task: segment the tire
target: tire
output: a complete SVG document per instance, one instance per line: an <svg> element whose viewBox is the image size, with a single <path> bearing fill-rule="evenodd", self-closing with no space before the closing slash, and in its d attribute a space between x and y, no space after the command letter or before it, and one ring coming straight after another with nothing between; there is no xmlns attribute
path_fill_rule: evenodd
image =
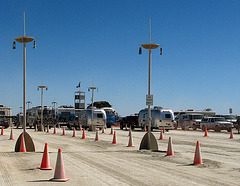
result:
<svg viewBox="0 0 240 186"><path fill-rule="evenodd" d="M219 126L217 126L219 125L215 126L215 130L214 128L215 132L221 132L221 130Z"/></svg>
<svg viewBox="0 0 240 186"><path fill-rule="evenodd" d="M226 130L229 132L231 132L231 128L230 128Z"/></svg>
<svg viewBox="0 0 240 186"><path fill-rule="evenodd" d="M193 130L197 130L197 126L195 125L193 125Z"/></svg>
<svg viewBox="0 0 240 186"><path fill-rule="evenodd" d="M205 126L203 124L202 129L202 131L205 131Z"/></svg>
<svg viewBox="0 0 240 186"><path fill-rule="evenodd" d="M120 129L123 130L123 126L124 125L120 124Z"/></svg>

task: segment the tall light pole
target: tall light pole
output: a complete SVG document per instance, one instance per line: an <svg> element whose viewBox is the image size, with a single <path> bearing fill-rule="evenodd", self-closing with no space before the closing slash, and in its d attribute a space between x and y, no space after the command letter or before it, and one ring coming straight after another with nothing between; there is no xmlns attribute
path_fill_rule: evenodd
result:
<svg viewBox="0 0 240 186"><path fill-rule="evenodd" d="M43 89L47 88L45 89L48 90L47 86L41 85L42 86L38 86L38 91L40 87L41 91L41 120L40 131L42 131L43 125Z"/></svg>
<svg viewBox="0 0 240 186"><path fill-rule="evenodd" d="M34 41L34 45L33 48L37 47L36 46L35 39L37 39L38 38L29 37L25 36L25 12L23 13L24 31L24 36L22 37L17 37L13 39L15 40L13 43L13 49L16 49L16 41L20 43L23 43L23 133L21 134L20 135L15 146L15 152L19 152L20 148L21 139L21 135L24 135L26 147L26 151L33 152L35 151L35 147L32 140L30 136L26 131L26 43L28 43Z"/></svg>
<svg viewBox="0 0 240 186"><path fill-rule="evenodd" d="M51 103L54 105L54 118L56 121L56 112L55 105L58 103L54 101L54 102Z"/></svg>
<svg viewBox="0 0 240 186"><path fill-rule="evenodd" d="M96 88L98 93L98 89L97 87L92 87L94 86L90 87L89 86L88 91L92 90L92 99L91 97L92 105L92 109L91 107L92 113L92 117L91 124L93 124L93 108L94 94L94 90L96 90Z"/></svg>
<svg viewBox="0 0 240 186"><path fill-rule="evenodd" d="M33 103L31 101L27 101L26 104L28 104L28 110L29 108L30 103Z"/></svg>
<svg viewBox="0 0 240 186"><path fill-rule="evenodd" d="M151 50L154 49L155 49L162 45L151 43L151 20L149 20L149 43L145 44L141 44L139 49L139 53L140 55L142 51L141 48L142 47L149 50L149 57L148 82L148 93L146 96L146 105L148 105L148 130L146 134L144 136L141 142L140 146L140 150L143 149L154 150L158 150L158 145L155 137L151 132L151 105L153 105L153 95L151 95ZM162 55L162 48L160 48L160 55Z"/></svg>

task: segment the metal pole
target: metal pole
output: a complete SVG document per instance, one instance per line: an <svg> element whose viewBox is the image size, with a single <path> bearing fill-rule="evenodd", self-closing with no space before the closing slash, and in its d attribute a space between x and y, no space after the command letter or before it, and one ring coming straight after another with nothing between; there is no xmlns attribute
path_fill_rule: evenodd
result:
<svg viewBox="0 0 240 186"><path fill-rule="evenodd" d="M93 124L93 105L94 93L94 89L92 89L92 119L91 124Z"/></svg>
<svg viewBox="0 0 240 186"><path fill-rule="evenodd" d="M41 88L41 125L42 127L43 119L43 88Z"/></svg>
<svg viewBox="0 0 240 186"><path fill-rule="evenodd" d="M23 85L24 83L23 92L23 131L26 132L26 45L27 44L23 43Z"/></svg>
<svg viewBox="0 0 240 186"><path fill-rule="evenodd" d="M148 95L151 95L151 49L149 49L149 72L148 76L149 74L148 81ZM151 107L152 106L148 105L148 132L152 131L151 130Z"/></svg>

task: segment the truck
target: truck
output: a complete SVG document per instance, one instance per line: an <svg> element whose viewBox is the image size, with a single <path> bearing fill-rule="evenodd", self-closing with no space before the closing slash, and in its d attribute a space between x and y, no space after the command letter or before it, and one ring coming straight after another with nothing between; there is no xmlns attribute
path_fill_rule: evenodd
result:
<svg viewBox="0 0 240 186"><path fill-rule="evenodd" d="M165 127L166 131L173 129L174 129L174 125L175 123L173 111L170 109L165 109L161 107L153 107L155 108L151 108L151 130L156 129L163 129L163 125ZM148 129L148 109L146 108L139 111L138 118L139 125L143 128L144 130L145 124Z"/></svg>
<svg viewBox="0 0 240 186"><path fill-rule="evenodd" d="M86 109L82 110L78 110L75 112L76 116L78 116L79 125L83 125L81 126L86 129L90 127L91 124L93 124L93 126L99 128L100 130L104 127L106 127L106 118L107 120L106 112L102 109L93 109L93 121L92 118L92 110L90 109Z"/></svg>
<svg viewBox="0 0 240 186"><path fill-rule="evenodd" d="M123 117L121 121L120 122L120 127L121 131L125 126L125 128L128 127L128 129L131 125L131 129L134 130L134 128L136 128L140 127L139 124L138 119L138 115L131 115L129 116Z"/></svg>
<svg viewBox="0 0 240 186"><path fill-rule="evenodd" d="M12 121L11 116L12 112L11 114L12 110L11 107L6 107L2 105L0 105L0 126L5 127L3 128L7 128L11 125Z"/></svg>

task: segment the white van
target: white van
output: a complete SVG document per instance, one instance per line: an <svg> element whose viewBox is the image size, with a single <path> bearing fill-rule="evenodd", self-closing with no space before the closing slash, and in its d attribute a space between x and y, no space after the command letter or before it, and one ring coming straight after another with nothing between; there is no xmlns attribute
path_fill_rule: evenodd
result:
<svg viewBox="0 0 240 186"><path fill-rule="evenodd" d="M106 114L104 110L100 109L94 109L93 112L93 122L92 119L92 110L90 109L86 109L84 110L75 110L75 115L78 116L78 121L80 125L82 125L83 128L90 128L88 127L92 124L96 127L101 128L106 126Z"/></svg>
<svg viewBox="0 0 240 186"><path fill-rule="evenodd" d="M164 109L160 107L153 107L155 108L151 108L151 119L152 117L151 124L151 130L154 129L163 129L163 126L165 126L165 128L168 132L169 129L174 129L174 123L175 123L174 119L174 115L172 110L170 109ZM145 125L148 127L148 110L147 108L145 109L140 110L138 119L139 123L139 127L140 125L143 129Z"/></svg>

